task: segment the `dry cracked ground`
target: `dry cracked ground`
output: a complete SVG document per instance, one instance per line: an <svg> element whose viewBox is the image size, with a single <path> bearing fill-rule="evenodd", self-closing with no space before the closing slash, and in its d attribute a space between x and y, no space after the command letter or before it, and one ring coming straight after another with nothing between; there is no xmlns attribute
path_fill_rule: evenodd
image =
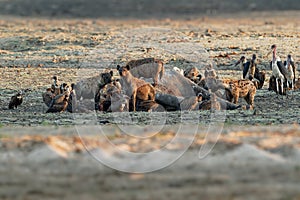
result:
<svg viewBox="0 0 300 200"><path fill-rule="evenodd" d="M167 71L175 66L185 68L192 65L202 69L206 64L213 63L220 77L227 78L239 78L241 74L239 68L233 66L242 54L249 57L254 53L258 56L258 67L267 71L267 82L271 73L269 66L270 57L265 57L272 44L277 44L279 53L283 60L287 54L292 54L298 67L300 58L299 48L300 40L299 12L288 11L275 16L269 12L218 16L214 17L194 17L186 19L147 19L143 20L129 19L62 19L0 17L0 70L1 74L0 91L0 199L207 199L300 199L299 185L300 177L300 94L299 90L294 91L294 98L279 97L273 92L268 91L268 84L258 91L255 98L256 112L245 110L228 111L216 117L211 112L131 113L86 113L75 115L70 113L46 114L46 108L43 104L41 94L51 83L51 76L56 75L64 82L71 83L96 74L107 68L114 68L132 58L153 56L164 60ZM116 149L130 152L147 153L164 148L163 153L154 159L148 159L147 154L131 160L121 156L110 146L112 143ZM9 97L21 89L29 89L21 106L15 110L7 110ZM114 169L121 169L132 172L136 171L137 166L151 171L151 166L160 166L165 168L155 172L145 174L123 173ZM208 156L199 160L199 150L207 144L213 144L218 141ZM126 117L140 126L123 127L121 122ZM82 129L83 125L98 125L102 131L95 129ZM188 146L188 150L175 163L171 158L178 156ZM94 159L93 155L104 155L102 163ZM158 127L159 133L153 134L153 128ZM176 135L180 139L176 142L172 141ZM112 162L107 168L106 159ZM220 137L215 134L222 129ZM205 138L207 132L213 133ZM244 105L242 98L239 103Z"/></svg>

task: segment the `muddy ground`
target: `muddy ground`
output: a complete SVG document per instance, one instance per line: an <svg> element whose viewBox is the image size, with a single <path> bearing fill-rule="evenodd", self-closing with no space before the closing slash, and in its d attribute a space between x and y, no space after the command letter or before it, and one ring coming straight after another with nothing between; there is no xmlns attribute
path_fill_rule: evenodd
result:
<svg viewBox="0 0 300 200"><path fill-rule="evenodd" d="M1 163L0 171L1 180L0 199L195 199L299 199L299 169L300 163L299 150L300 90L294 91L294 98L279 97L273 92L268 91L267 83L257 93L255 99L255 112L241 109L222 113L224 128L218 143L206 159L199 160L197 154L204 141L205 130L215 119L211 119L211 113L207 111L190 112L117 114L113 113L87 113L76 115L70 113L46 114L46 108L43 104L41 94L51 83L51 76L56 75L64 82L71 83L93 75L107 68L115 68L116 64L121 64L132 58L153 56L163 59L168 70L174 66L185 68L191 65L202 69L206 64L213 63L220 77L230 77L239 78L242 74L234 64L242 54L249 57L254 53L258 55L259 68L267 70L268 79L271 73L269 69L270 57L264 57L272 44L277 43L279 54L283 60L288 53L292 54L298 67L300 58L299 47L300 39L299 12L281 12L275 16L270 12L208 17L194 17L187 19L150 19L141 21L134 19L119 20L111 19L51 19L0 17L0 69L1 73L0 92L0 154ZM135 152L147 152L159 149L177 133L170 129L185 124L192 126L199 125L195 139L188 151L174 164L157 172L145 174L128 174L119 172L98 163L86 150L82 145L82 140L91 145L91 149L106 150L106 144L96 131L78 135L75 125L100 125L107 128L105 133L119 148ZM167 124L166 128L154 137L143 140L136 140L124 137L118 126L129 115L134 125ZM7 110L9 97L20 89L30 89L26 94L23 104L16 110ZM149 162L163 161L163 157L154 161L141 158L133 164L145 165ZM167 150L171 155L176 154L182 147L174 145ZM183 137L192 137L186 132ZM245 105L244 99L238 103Z"/></svg>

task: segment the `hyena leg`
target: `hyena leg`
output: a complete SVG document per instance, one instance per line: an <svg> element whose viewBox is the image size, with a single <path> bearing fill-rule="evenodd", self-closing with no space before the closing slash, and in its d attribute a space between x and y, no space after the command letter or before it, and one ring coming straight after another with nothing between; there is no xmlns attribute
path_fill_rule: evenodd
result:
<svg viewBox="0 0 300 200"><path fill-rule="evenodd" d="M249 104L250 106L250 100L251 102L250 97L250 93L248 93L244 98L248 105Z"/></svg>
<svg viewBox="0 0 300 200"><path fill-rule="evenodd" d="M158 73L156 74L155 75L153 78L154 84L155 87L158 83L158 79L159 73Z"/></svg>
<svg viewBox="0 0 300 200"><path fill-rule="evenodd" d="M254 99L255 93L253 93L249 92L245 98L246 101L248 105L253 106L254 106Z"/></svg>
<svg viewBox="0 0 300 200"><path fill-rule="evenodd" d="M238 103L239 95L234 95L233 99L234 99L233 103L236 104Z"/></svg>
<svg viewBox="0 0 300 200"><path fill-rule="evenodd" d="M137 90L134 90L132 97L133 99L132 100L133 104L132 102L133 106L133 110L135 113L136 109L136 98Z"/></svg>
<svg viewBox="0 0 300 200"><path fill-rule="evenodd" d="M252 107L253 109L254 105L254 95L250 95L249 101L249 105L253 106Z"/></svg>

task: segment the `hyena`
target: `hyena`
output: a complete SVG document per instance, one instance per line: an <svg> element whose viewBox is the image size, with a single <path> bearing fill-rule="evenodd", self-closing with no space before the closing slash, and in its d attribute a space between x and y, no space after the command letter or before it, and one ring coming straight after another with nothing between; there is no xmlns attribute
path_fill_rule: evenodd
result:
<svg viewBox="0 0 300 200"><path fill-rule="evenodd" d="M74 86L75 92L76 90L77 99L82 99L80 98L87 99L93 99L99 90L101 88L105 85L113 81L113 71L111 71L109 72L101 73L100 75L88 78L81 80L77 83Z"/></svg>
<svg viewBox="0 0 300 200"><path fill-rule="evenodd" d="M130 69L131 74L135 77L139 78L141 77L148 78L152 78L155 86L156 85L158 84L158 79L162 79L162 77L164 73L164 66L162 61L152 58L144 58L146 59L133 60L129 61L126 65L128 69Z"/></svg>
<svg viewBox="0 0 300 200"><path fill-rule="evenodd" d="M118 64L117 68L121 77L121 82L122 88L125 92L125 93L128 97L132 98L132 103L133 111L136 111L136 101L138 97L141 100L153 100L154 102L155 96L155 91L154 87L150 84L133 76L129 70L129 66L125 66L121 67Z"/></svg>
<svg viewBox="0 0 300 200"><path fill-rule="evenodd" d="M195 67L190 67L184 71L184 76L189 79L193 81L193 82L197 82L198 80L202 78L201 74L199 74L199 70Z"/></svg>
<svg viewBox="0 0 300 200"><path fill-rule="evenodd" d="M226 99L229 101L234 103L237 104L239 98L244 98L249 105L253 107L254 105L254 99L256 92L256 88L253 82L249 80L237 80L239 81L235 81L229 82L229 86L225 88Z"/></svg>
<svg viewBox="0 0 300 200"><path fill-rule="evenodd" d="M104 86L97 94L95 98L96 108L96 110L103 111L120 112L125 111L129 111L129 99L126 95L122 94L121 88L118 84L120 83L117 81L113 81L113 82Z"/></svg>
<svg viewBox="0 0 300 200"><path fill-rule="evenodd" d="M217 100L217 96L213 93L210 94L210 99L208 100L202 101L199 106L199 109L204 110L210 110L212 111L221 110L221 105L219 101Z"/></svg>
<svg viewBox="0 0 300 200"><path fill-rule="evenodd" d="M199 102L203 101L202 100L202 95L200 92L200 95L188 97L184 98L180 103L180 109L183 110L199 110Z"/></svg>

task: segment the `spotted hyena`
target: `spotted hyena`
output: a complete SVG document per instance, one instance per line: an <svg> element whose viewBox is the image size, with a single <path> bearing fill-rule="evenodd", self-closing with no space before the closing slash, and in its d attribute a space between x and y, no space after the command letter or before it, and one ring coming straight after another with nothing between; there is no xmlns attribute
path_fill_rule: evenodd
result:
<svg viewBox="0 0 300 200"><path fill-rule="evenodd" d="M74 88L76 92L77 98L79 99L83 98L84 99L93 99L101 87L102 87L108 83L112 82L113 78L113 71L111 71L109 72L101 73L100 75L88 78L81 80L74 85Z"/></svg>
<svg viewBox="0 0 300 200"><path fill-rule="evenodd" d="M238 99L240 98L244 98L249 105L253 107L254 105L254 99L256 92L256 88L253 82L249 80L239 80L235 81L229 82L229 85L225 89L226 98L227 100L236 104L238 103Z"/></svg>
<svg viewBox="0 0 300 200"><path fill-rule="evenodd" d="M121 80L122 90L124 90L126 95L132 99L132 110L136 112L136 106L137 98L143 101L149 100L153 100L154 102L155 96L155 90L153 86L143 80L137 78L133 76L129 70L129 66L124 66L122 67L118 65L117 68L121 77Z"/></svg>
<svg viewBox="0 0 300 200"><path fill-rule="evenodd" d="M164 66L162 61L152 58L144 58L146 59L133 60L129 61L126 65L128 69L129 67L131 74L135 77L139 78L141 77L148 78L152 78L155 86L156 85L158 84L158 79L160 79L163 77L164 71Z"/></svg>
<svg viewBox="0 0 300 200"><path fill-rule="evenodd" d="M221 110L221 105L219 101L217 99L217 95L216 95L213 93L210 94L210 99L208 100L206 100L200 103L199 108L199 109L204 110L210 110L212 111Z"/></svg>
<svg viewBox="0 0 300 200"><path fill-rule="evenodd" d="M200 75L199 70L195 67L191 67L187 68L184 72L184 76L189 79L195 82L199 81L198 80L202 78L201 73Z"/></svg>
<svg viewBox="0 0 300 200"><path fill-rule="evenodd" d="M117 112L129 111L129 97L126 95L122 93L121 87L118 86L118 82L114 81L113 83L107 84L104 88L99 91L100 95L99 102L99 109L100 111Z"/></svg>
<svg viewBox="0 0 300 200"><path fill-rule="evenodd" d="M202 93L201 95L193 96L184 98L180 103L180 109L183 110L199 110L199 102L203 101L202 100Z"/></svg>
<svg viewBox="0 0 300 200"><path fill-rule="evenodd" d="M217 80L218 77L216 72L214 68L213 70L213 65L211 64L205 68L204 77L206 78L210 78L208 77L212 78L216 78Z"/></svg>

